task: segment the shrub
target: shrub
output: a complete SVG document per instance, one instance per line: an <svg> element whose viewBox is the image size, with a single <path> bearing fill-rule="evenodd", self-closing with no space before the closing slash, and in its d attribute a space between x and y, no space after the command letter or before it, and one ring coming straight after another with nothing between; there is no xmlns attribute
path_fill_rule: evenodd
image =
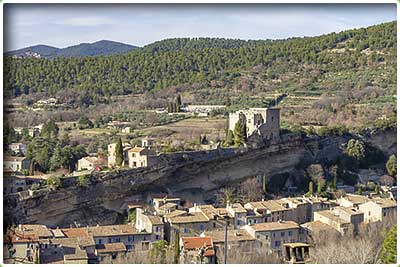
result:
<svg viewBox="0 0 400 267"><path fill-rule="evenodd" d="M46 181L48 187L49 186L53 188L57 188L61 187L62 184L61 179L59 176L51 176L53 177L49 177Z"/></svg>
<svg viewBox="0 0 400 267"><path fill-rule="evenodd" d="M78 186L83 187L87 187L88 183L88 180L86 175L82 175L77 178L77 182Z"/></svg>

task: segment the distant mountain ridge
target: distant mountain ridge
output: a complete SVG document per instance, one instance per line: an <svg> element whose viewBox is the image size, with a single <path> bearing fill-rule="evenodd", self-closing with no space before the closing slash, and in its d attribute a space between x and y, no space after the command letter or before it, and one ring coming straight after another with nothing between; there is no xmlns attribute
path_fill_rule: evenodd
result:
<svg viewBox="0 0 400 267"><path fill-rule="evenodd" d="M128 52L139 47L131 45L118 42L106 40L102 40L92 43L83 43L76 45L64 48L60 48L44 45L40 45L32 46L8 52L5 53L6 56L24 57L44 58L67 57L78 57L91 56L106 55L123 54Z"/></svg>

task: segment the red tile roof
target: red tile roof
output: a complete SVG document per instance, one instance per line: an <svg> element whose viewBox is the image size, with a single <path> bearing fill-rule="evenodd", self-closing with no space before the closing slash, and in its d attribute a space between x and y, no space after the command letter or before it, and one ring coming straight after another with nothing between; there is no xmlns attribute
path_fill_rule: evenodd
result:
<svg viewBox="0 0 400 267"><path fill-rule="evenodd" d="M206 249L204 256L213 256L215 253L213 247L213 243L211 237L182 237L183 248L187 250L194 250L199 249L203 247L207 248Z"/></svg>

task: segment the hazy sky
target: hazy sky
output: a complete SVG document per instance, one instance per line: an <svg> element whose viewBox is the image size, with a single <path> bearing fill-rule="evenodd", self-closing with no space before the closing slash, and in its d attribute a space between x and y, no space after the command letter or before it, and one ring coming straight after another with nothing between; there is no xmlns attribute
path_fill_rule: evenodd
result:
<svg viewBox="0 0 400 267"><path fill-rule="evenodd" d="M7 51L38 44L44 44L59 47L64 47L85 42L91 42L106 39L142 46L161 39L177 37L217 37L247 39L272 39L305 36L312 36L371 25L396 20L396 4L237 4L221 4L217 5L205 4L178 4L174 5L158 4L57 4L5 4L4 10L5 22L5 51Z"/></svg>

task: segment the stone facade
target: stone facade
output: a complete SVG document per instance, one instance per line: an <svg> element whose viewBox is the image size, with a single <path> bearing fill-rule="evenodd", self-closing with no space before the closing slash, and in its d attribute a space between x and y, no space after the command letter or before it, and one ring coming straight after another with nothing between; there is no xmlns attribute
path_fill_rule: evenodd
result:
<svg viewBox="0 0 400 267"><path fill-rule="evenodd" d="M153 150L146 148L138 147L136 147L129 150L128 151L128 160L129 168L132 168L147 167L155 164L156 160L156 154Z"/></svg>
<svg viewBox="0 0 400 267"><path fill-rule="evenodd" d="M11 171L15 172L24 170L28 170L30 165L30 160L29 160L24 157L13 157L9 156L11 157L5 157L3 164L3 167L5 171Z"/></svg>
<svg viewBox="0 0 400 267"><path fill-rule="evenodd" d="M280 122L280 108L248 108L250 109L239 110L233 113L229 113L229 130L234 131L235 125L239 120L240 116L244 116L246 120L247 133L247 137L248 137L255 133L261 136L265 139L275 141L279 140Z"/></svg>

